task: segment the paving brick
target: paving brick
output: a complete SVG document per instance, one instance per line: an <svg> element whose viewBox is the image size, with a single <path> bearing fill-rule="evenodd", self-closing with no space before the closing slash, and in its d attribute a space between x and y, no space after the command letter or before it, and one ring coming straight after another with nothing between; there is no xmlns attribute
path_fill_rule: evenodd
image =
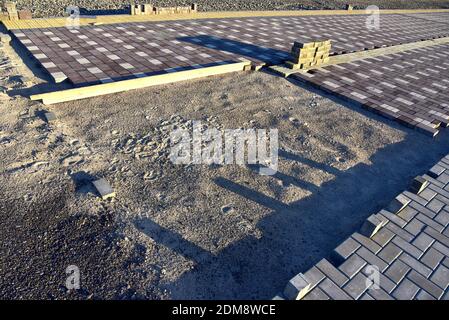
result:
<svg viewBox="0 0 449 320"><path fill-rule="evenodd" d="M380 288L378 289L369 289L367 292L376 300L394 300L394 299L391 295Z"/></svg>
<svg viewBox="0 0 449 320"><path fill-rule="evenodd" d="M101 199L106 199L115 197L115 193L112 188L107 181L103 178L100 179L95 181L94 180L93 184L96 189L101 197L103 198Z"/></svg>
<svg viewBox="0 0 449 320"><path fill-rule="evenodd" d="M424 290L435 298L438 299L441 297L444 292L443 290L430 281L428 280L420 274L413 270L407 275L407 278L413 282L419 287Z"/></svg>
<svg viewBox="0 0 449 320"><path fill-rule="evenodd" d="M442 244L438 242L435 242L433 245L434 248L446 256L449 257L449 247L447 247Z"/></svg>
<svg viewBox="0 0 449 320"><path fill-rule="evenodd" d="M400 194L388 205L386 209L390 212L391 212L395 214L399 213L402 210L409 204L411 200L404 195L402 194Z"/></svg>
<svg viewBox="0 0 449 320"><path fill-rule="evenodd" d="M381 247L377 243L370 239L356 232L352 234L351 237L362 245L366 248L370 250L371 252L376 253L380 251Z"/></svg>
<svg viewBox="0 0 449 320"><path fill-rule="evenodd" d="M388 229L393 232L396 236L395 238L399 237L401 238L405 241L410 242L414 237L413 235L408 232L404 229L400 228L400 227L393 223L387 223L384 228L387 229Z"/></svg>
<svg viewBox="0 0 449 320"><path fill-rule="evenodd" d="M448 286L449 282L449 269L444 266L445 265L440 265L431 276L430 279L431 281L444 290L446 290Z"/></svg>
<svg viewBox="0 0 449 320"><path fill-rule="evenodd" d="M348 293L353 299L358 299L368 288L367 283L369 283L369 280L363 274L359 273L358 273L343 287L344 291Z"/></svg>
<svg viewBox="0 0 449 320"><path fill-rule="evenodd" d="M393 243L389 243L378 253L378 257L385 261L386 263L390 264L403 252L402 249Z"/></svg>
<svg viewBox="0 0 449 320"><path fill-rule="evenodd" d="M367 293L363 294L359 300L375 300L374 298Z"/></svg>
<svg viewBox="0 0 449 320"><path fill-rule="evenodd" d="M386 244L390 242L390 241L395 235L391 230L384 228L383 228L377 232L371 239L372 240L376 243L382 247L384 247Z"/></svg>
<svg viewBox="0 0 449 320"><path fill-rule="evenodd" d="M358 242L351 238L349 238L346 240L335 249L331 257L331 262L335 264L333 265L338 265L340 264L346 259L354 253L360 246Z"/></svg>
<svg viewBox="0 0 449 320"><path fill-rule="evenodd" d="M386 220L377 218L377 215L372 215L366 219L360 229L359 233L369 238L370 238L375 235L386 222Z"/></svg>
<svg viewBox="0 0 449 320"><path fill-rule="evenodd" d="M366 265L366 261L364 261L361 257L356 254L352 254L344 263L340 265L338 269L344 274L348 277L351 278L356 274Z"/></svg>
<svg viewBox="0 0 449 320"><path fill-rule="evenodd" d="M404 229L411 234L415 236L422 232L425 226L425 224L421 221L417 219L412 219L407 225Z"/></svg>
<svg viewBox="0 0 449 320"><path fill-rule="evenodd" d="M419 249L424 252L425 251L429 248L434 241L434 239L428 235L426 233L422 232L412 241L412 245L413 245Z"/></svg>
<svg viewBox="0 0 449 320"><path fill-rule="evenodd" d="M335 300L352 300L352 298L339 287L329 279L327 278L319 284L319 288L327 295L332 299Z"/></svg>
<svg viewBox="0 0 449 320"><path fill-rule="evenodd" d="M447 257L445 257L442 262L443 265L449 268L449 258Z"/></svg>
<svg viewBox="0 0 449 320"><path fill-rule="evenodd" d="M435 179L441 174L445 171L445 168L440 165L437 164L431 168L428 172L428 175Z"/></svg>
<svg viewBox="0 0 449 320"><path fill-rule="evenodd" d="M306 294L308 293L311 288L311 286L306 279L303 274L300 273L291 279L286 286L283 293L286 298L290 300L295 300L299 298L301 298Z"/></svg>
<svg viewBox="0 0 449 320"><path fill-rule="evenodd" d="M426 206L427 208L435 212L436 213L440 212L440 211L445 205L445 203L437 199L432 199Z"/></svg>
<svg viewBox="0 0 449 320"><path fill-rule="evenodd" d="M448 247L449 247L449 238L436 231L435 229L430 227L426 227L424 230L424 232L437 241L443 244Z"/></svg>
<svg viewBox="0 0 449 320"><path fill-rule="evenodd" d="M341 272L325 259L323 259L315 266L324 273L326 277L330 278L332 281L340 287L348 281L348 277L346 276Z"/></svg>
<svg viewBox="0 0 449 320"><path fill-rule="evenodd" d="M415 217L418 219L428 226L425 228L429 228L430 227L440 232L444 230L444 226L441 225L435 221L428 217L420 213Z"/></svg>
<svg viewBox="0 0 449 320"><path fill-rule="evenodd" d="M420 176L417 176L413 181L410 187L410 190L412 193L419 194L429 183L426 179ZM439 180L438 178L437 180Z"/></svg>
<svg viewBox="0 0 449 320"><path fill-rule="evenodd" d="M427 277L431 274L432 270L411 256L406 253L402 253L399 258L399 260L405 263L413 269L420 273L424 276Z"/></svg>
<svg viewBox="0 0 449 320"><path fill-rule="evenodd" d="M311 286L312 288L316 286L319 282L325 278L325 275L315 266L314 266L305 273L304 272L304 276L307 281Z"/></svg>
<svg viewBox="0 0 449 320"><path fill-rule="evenodd" d="M402 219L408 222L409 222L414 218L418 211L409 206L407 206L407 207L400 211L397 215Z"/></svg>
<svg viewBox="0 0 449 320"><path fill-rule="evenodd" d="M404 279L399 285L393 292L392 294L396 299L401 300L409 300L413 299L419 290L419 287L408 279Z"/></svg>
<svg viewBox="0 0 449 320"><path fill-rule="evenodd" d="M302 300L328 300L331 298L325 294L319 287L316 287L310 291Z"/></svg>
<svg viewBox="0 0 449 320"><path fill-rule="evenodd" d="M396 237L391 241L404 251L416 258L419 258L423 253L423 251L414 246L403 239L399 237Z"/></svg>
<svg viewBox="0 0 449 320"><path fill-rule="evenodd" d="M449 212L445 211L447 210L442 210L441 212L437 214L434 219L435 221L443 226L447 227L449 224Z"/></svg>
<svg viewBox="0 0 449 320"><path fill-rule="evenodd" d="M431 269L435 269L442 260L443 260L444 256L443 254L433 248L431 248L421 257L420 262L424 264Z"/></svg>
<svg viewBox="0 0 449 320"><path fill-rule="evenodd" d="M425 291L424 290L420 290L420 292L416 295L415 299L418 300L437 300L434 297Z"/></svg>
<svg viewBox="0 0 449 320"><path fill-rule="evenodd" d="M378 257L370 251L365 248L366 247L360 247L356 252L359 256L369 264L375 266L381 271L385 270L387 268L388 264L380 258Z"/></svg>
<svg viewBox="0 0 449 320"><path fill-rule="evenodd" d="M415 209L421 214L425 215L430 218L434 218L436 214L435 212L414 201L412 201L409 205L413 208Z"/></svg>
<svg viewBox="0 0 449 320"><path fill-rule="evenodd" d="M397 284L400 283L400 282L411 269L411 267L403 262L398 260L395 260L386 271L384 274L391 280Z"/></svg>
<svg viewBox="0 0 449 320"><path fill-rule="evenodd" d="M438 194L430 188L428 187L426 188L418 195L427 201L429 202L430 201Z"/></svg>
<svg viewBox="0 0 449 320"><path fill-rule="evenodd" d="M384 210L381 210L379 214L380 215L385 217L386 219L391 221L398 225L399 227L403 228L407 223L406 221L402 219L397 215L388 211Z"/></svg>

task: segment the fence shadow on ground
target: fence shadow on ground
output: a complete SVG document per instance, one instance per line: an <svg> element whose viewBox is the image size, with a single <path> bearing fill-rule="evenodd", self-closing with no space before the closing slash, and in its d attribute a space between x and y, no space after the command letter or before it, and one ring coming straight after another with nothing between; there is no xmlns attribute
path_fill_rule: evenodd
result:
<svg viewBox="0 0 449 320"><path fill-rule="evenodd" d="M327 257L335 247L352 233L356 231L367 217L383 208L398 194L406 189L414 176L422 174L442 157L449 152L449 135L444 131L434 140L417 132L410 131L403 140L379 150L369 159L370 163L360 163L344 171L314 161L285 151L280 151L280 161L297 161L333 174L335 178L312 190L311 195L296 202L287 204L225 178L219 177L214 181L224 192L235 194L273 211L256 224L263 235L259 238L249 235L227 247L214 256L172 232L166 230L161 240L157 230L162 228L150 220L144 223L152 225L151 232L145 233L161 244L196 262L195 268L167 286L175 299L269 299L284 288L289 279L299 272L303 272L323 258ZM298 179L281 174L270 179ZM201 252L200 259L191 256L191 252Z"/></svg>

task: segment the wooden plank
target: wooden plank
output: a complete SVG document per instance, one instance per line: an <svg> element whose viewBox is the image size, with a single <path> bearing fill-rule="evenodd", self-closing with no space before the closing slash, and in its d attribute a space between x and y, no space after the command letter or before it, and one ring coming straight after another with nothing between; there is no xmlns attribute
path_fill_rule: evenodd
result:
<svg viewBox="0 0 449 320"><path fill-rule="evenodd" d="M243 61L241 62L233 63L216 66L177 72L134 79L102 84L84 87L33 95L29 98L32 100L41 100L46 105L70 101L82 99L104 95L153 86L194 79L233 72L242 71L250 65L251 61Z"/></svg>

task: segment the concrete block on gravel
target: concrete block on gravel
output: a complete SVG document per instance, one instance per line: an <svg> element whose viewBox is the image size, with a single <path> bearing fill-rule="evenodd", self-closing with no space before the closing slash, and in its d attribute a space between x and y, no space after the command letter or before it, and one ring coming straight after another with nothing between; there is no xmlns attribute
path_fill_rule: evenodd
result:
<svg viewBox="0 0 449 320"><path fill-rule="evenodd" d="M366 219L361 228L359 232L361 234L369 238L370 238L376 234L382 227L387 221L384 219L375 215L372 215Z"/></svg>
<svg viewBox="0 0 449 320"><path fill-rule="evenodd" d="M299 300L303 298L310 290L311 289L311 285L304 275L301 273L291 279L288 283L284 290L284 295L287 299L292 300Z"/></svg>
<svg viewBox="0 0 449 320"><path fill-rule="evenodd" d="M427 180L420 176L419 176L414 179L410 188L410 191L415 194L418 194L426 188L429 183Z"/></svg>
<svg viewBox="0 0 449 320"><path fill-rule="evenodd" d="M105 200L109 198L114 198L116 194L108 182L103 178L93 182L93 184L96 189L104 201Z"/></svg>

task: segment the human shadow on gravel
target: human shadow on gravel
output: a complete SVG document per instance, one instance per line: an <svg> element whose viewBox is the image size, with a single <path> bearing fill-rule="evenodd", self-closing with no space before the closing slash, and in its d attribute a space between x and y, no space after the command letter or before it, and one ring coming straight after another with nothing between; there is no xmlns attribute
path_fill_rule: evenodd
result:
<svg viewBox="0 0 449 320"><path fill-rule="evenodd" d="M389 145L371 156L368 163L360 163L344 171L332 170L335 178L322 184L319 189L307 197L289 204L284 204L257 191L221 177L214 181L225 192L255 202L261 206L272 209L272 212L258 222L256 226L263 235L259 238L249 235L220 251L217 256L212 256L200 263L191 271L184 274L177 280L167 286L173 299L270 299L284 288L289 279L300 272L304 272L323 258L328 258L335 247L359 228L367 217L383 208L398 194L405 190L416 175L423 174L440 159L449 152L449 135L444 131L434 140L418 133L410 130L403 141ZM326 165L315 164L313 160L282 153L280 161L301 161L317 167ZM188 248L196 246L184 240L177 243ZM179 239L183 236L171 234L172 238ZM182 254L182 248L175 251Z"/></svg>

